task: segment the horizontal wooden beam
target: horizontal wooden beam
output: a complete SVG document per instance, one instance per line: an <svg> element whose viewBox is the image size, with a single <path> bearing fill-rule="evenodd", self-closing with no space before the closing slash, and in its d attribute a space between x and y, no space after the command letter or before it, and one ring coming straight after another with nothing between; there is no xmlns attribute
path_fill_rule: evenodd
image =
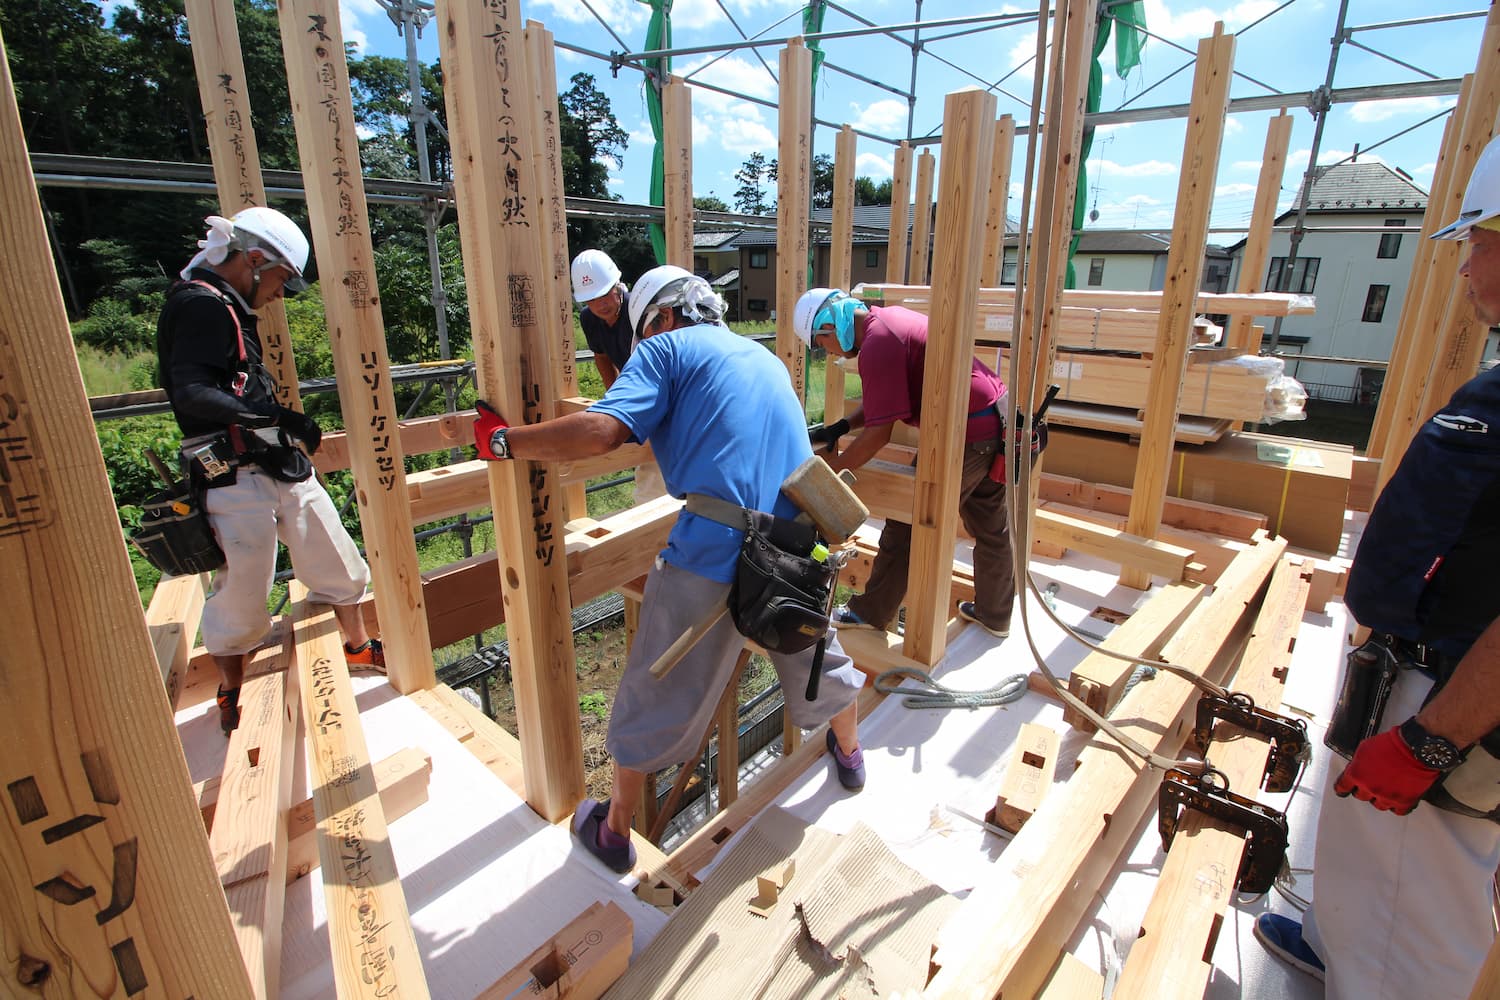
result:
<svg viewBox="0 0 1500 1000"><path fill-rule="evenodd" d="M1273 292L1249 293L1220 293L1200 292L1195 300L1194 312L1206 314L1270 316L1310 315L1316 311L1315 296ZM1062 307L1159 311L1163 300L1162 291L1127 291L1071 289L1063 291ZM930 300L929 286L864 283L855 288L855 293L879 306L881 299L893 304ZM1013 305L1014 288L982 288L978 294L981 305Z"/></svg>
<svg viewBox="0 0 1500 1000"><path fill-rule="evenodd" d="M507 1000L519 996L555 998L559 1000L596 1000L624 973L629 963L633 942L632 922L622 909L613 902L595 902L479 995L475 1000Z"/></svg>

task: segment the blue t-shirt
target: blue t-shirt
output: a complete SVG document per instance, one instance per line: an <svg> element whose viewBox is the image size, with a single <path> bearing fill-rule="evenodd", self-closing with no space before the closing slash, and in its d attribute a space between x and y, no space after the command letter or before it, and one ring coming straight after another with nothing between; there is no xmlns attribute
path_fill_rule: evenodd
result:
<svg viewBox="0 0 1500 1000"><path fill-rule="evenodd" d="M719 326L702 325L659 333L642 341L614 384L591 410L618 418L630 430L633 441L650 443L670 495L681 498L688 493L701 493L757 510L791 518L798 510L779 490L785 478L812 454L802 408L782 361L759 344ZM675 566L722 583L731 583L743 533L683 510L671 532L662 558Z"/></svg>

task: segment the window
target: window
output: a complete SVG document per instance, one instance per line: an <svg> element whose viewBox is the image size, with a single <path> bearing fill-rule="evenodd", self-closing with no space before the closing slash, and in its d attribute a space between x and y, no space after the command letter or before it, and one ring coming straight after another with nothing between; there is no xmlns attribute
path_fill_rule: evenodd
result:
<svg viewBox="0 0 1500 1000"><path fill-rule="evenodd" d="M865 266L868 268L877 268L879 264L879 250L871 249L865 251Z"/></svg>
<svg viewBox="0 0 1500 1000"><path fill-rule="evenodd" d="M1369 287L1361 321L1369 323L1377 323L1382 321L1384 311L1390 286L1386 284L1373 284Z"/></svg>
<svg viewBox="0 0 1500 1000"><path fill-rule="evenodd" d="M749 267L755 269L764 269L768 267L768 251L751 251L749 254Z"/></svg>
<svg viewBox="0 0 1500 1000"><path fill-rule="evenodd" d="M1381 236L1377 252L1377 259L1393 259L1398 258L1402 234L1398 233L1386 233ZM1385 227L1399 227L1405 225L1405 219L1385 219Z"/></svg>
<svg viewBox="0 0 1500 1000"><path fill-rule="evenodd" d="M1008 260L1003 263L1001 281L1001 286L1012 286L1016 285L1017 264L1016 260Z"/></svg>
<svg viewBox="0 0 1500 1000"><path fill-rule="evenodd" d="M1286 257L1277 257L1272 259L1266 286L1267 291L1284 291L1301 294L1311 294L1314 290L1321 258L1298 257L1293 267L1290 281L1284 288L1282 282L1283 272L1286 262Z"/></svg>
<svg viewBox="0 0 1500 1000"><path fill-rule="evenodd" d="M1102 280L1105 262L1104 258L1091 258L1089 268L1088 278L1087 282L1089 286L1098 286L1102 284Z"/></svg>
<svg viewBox="0 0 1500 1000"><path fill-rule="evenodd" d="M747 311L754 313L763 313L767 311L768 307L768 300L764 299L749 299L747 302Z"/></svg>

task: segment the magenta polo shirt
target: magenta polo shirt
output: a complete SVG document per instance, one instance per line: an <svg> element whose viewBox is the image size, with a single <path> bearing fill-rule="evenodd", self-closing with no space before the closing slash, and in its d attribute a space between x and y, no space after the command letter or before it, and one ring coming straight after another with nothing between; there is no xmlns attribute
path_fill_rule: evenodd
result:
<svg viewBox="0 0 1500 1000"><path fill-rule="evenodd" d="M920 424L928 317L909 309L894 307L870 307L857 359L862 384L865 425L876 426L903 421L916 427ZM999 435L999 423L993 407L1007 394L1002 380L975 357L971 369L966 443L996 439Z"/></svg>

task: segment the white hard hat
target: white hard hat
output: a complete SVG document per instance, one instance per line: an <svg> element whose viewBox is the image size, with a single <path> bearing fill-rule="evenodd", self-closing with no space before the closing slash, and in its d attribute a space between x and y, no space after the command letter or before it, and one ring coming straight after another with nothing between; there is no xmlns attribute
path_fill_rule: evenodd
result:
<svg viewBox="0 0 1500 1000"><path fill-rule="evenodd" d="M1500 215L1500 137L1493 138L1481 153L1466 187L1459 217L1447 226L1433 234L1432 239L1466 239L1472 228Z"/></svg>
<svg viewBox="0 0 1500 1000"><path fill-rule="evenodd" d="M635 284L629 299L629 316L632 332L638 337L643 336L643 322L653 306L680 304L683 300L683 292L691 282L702 280L683 268L673 265L661 265L643 274Z"/></svg>
<svg viewBox="0 0 1500 1000"><path fill-rule="evenodd" d="M230 220L233 226L232 244L239 250L259 248L272 255L293 271L295 277L286 283L286 291L294 293L307 288L303 275L310 252L309 241L296 224L284 214L268 207L252 207L241 210Z"/></svg>
<svg viewBox="0 0 1500 1000"><path fill-rule="evenodd" d="M571 277L575 301L580 304L591 301L607 293L619 283L621 275L620 270L607 253L597 249L586 249L576 256L571 264Z"/></svg>
<svg viewBox="0 0 1500 1000"><path fill-rule="evenodd" d="M817 313L830 298L841 293L839 289L819 287L811 289L801 295L795 304L793 320L793 329L806 346L811 348L814 333L813 322Z"/></svg>

